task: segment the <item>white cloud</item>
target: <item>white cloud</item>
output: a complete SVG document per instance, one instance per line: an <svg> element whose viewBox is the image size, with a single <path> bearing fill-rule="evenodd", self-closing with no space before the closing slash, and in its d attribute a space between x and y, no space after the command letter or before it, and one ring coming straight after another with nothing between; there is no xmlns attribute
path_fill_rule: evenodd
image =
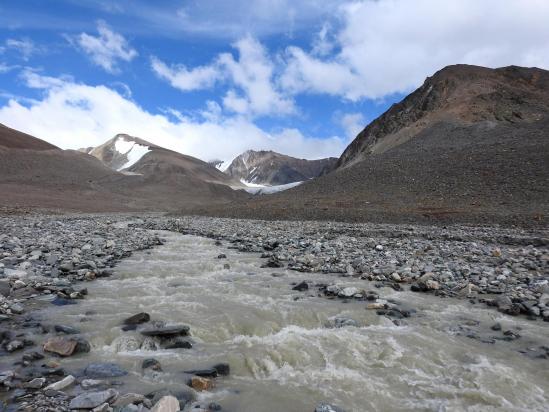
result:
<svg viewBox="0 0 549 412"><path fill-rule="evenodd" d="M354 139L360 131L362 131L366 125L364 117L361 113L348 113L341 116L340 123L345 132L346 136L350 139Z"/></svg>
<svg viewBox="0 0 549 412"><path fill-rule="evenodd" d="M212 87L221 75L219 69L216 65L202 66L188 70L184 65L178 65L170 67L154 56L151 59L151 66L156 75L170 83L173 87L183 91L189 91L203 89Z"/></svg>
<svg viewBox="0 0 549 412"><path fill-rule="evenodd" d="M299 157L314 158L339 155L345 147L344 140L336 137L321 139L303 136L297 129L285 129L276 133L267 133L242 116L223 117L219 113L219 108L214 102L208 105L208 112L212 115L200 121L172 112L171 116L151 113L145 110L113 89L103 86L93 86L75 83L69 79L47 77L27 71L23 75L28 86L43 89L45 94L42 100L27 102L23 105L13 98L0 109L0 122L46 140L63 148L75 148L100 144L118 133L127 133L141 137L161 146L207 160L215 158L229 160L247 149L273 150Z"/></svg>
<svg viewBox="0 0 549 412"><path fill-rule="evenodd" d="M241 39L233 45L240 53L237 61L232 54L224 53L219 56L219 64L223 66L233 83L243 91L242 96L231 90L224 100L224 105L229 109L237 113L244 114L250 113L259 115L274 114L289 114L296 111L292 100L283 96L281 92L276 89L273 79L275 67L265 48L254 38L248 36Z"/></svg>
<svg viewBox="0 0 549 412"><path fill-rule="evenodd" d="M384 0L378 1L349 2L340 8L341 26L335 37L337 54L326 57L319 56L318 46L313 46L311 53L296 47L287 48L287 66L281 82L294 93L306 92L325 93L342 96L352 101L364 98L379 98L395 92L406 92L418 86L425 78L446 65L463 63L494 67L509 65L535 66L549 68L549 2L545 0L415 0Z"/></svg>
<svg viewBox="0 0 549 412"><path fill-rule="evenodd" d="M108 72L115 73L119 72L118 65L119 60L128 62L134 59L138 54L136 50L132 48L124 37L110 29L104 21L98 21L97 26L99 36L95 36L83 33L75 37L68 38L71 43L75 44L86 53L95 64L101 67Z"/></svg>
<svg viewBox="0 0 549 412"><path fill-rule="evenodd" d="M187 91L210 88L218 81L228 84L230 88L222 99L223 106L228 111L247 116L270 115L286 115L296 112L293 100L283 94L276 84L275 73L276 65L260 42L250 36L246 36L232 45L239 52L236 58L230 53L221 53L211 64L189 69L182 65L170 67L156 57L152 57L151 62L153 71L161 78L167 81L174 87L183 91Z"/></svg>
<svg viewBox="0 0 549 412"><path fill-rule="evenodd" d="M32 55L37 53L41 51L41 49L35 45L33 41L27 38L16 39L10 38L5 41L5 47L1 48L0 52L3 52L8 49L12 49L17 51L21 54L22 59L26 61L29 60Z"/></svg>

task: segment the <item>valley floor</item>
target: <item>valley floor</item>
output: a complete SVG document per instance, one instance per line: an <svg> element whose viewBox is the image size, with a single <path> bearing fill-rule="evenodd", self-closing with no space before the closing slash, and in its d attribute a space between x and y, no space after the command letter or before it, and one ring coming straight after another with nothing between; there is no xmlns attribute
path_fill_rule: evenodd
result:
<svg viewBox="0 0 549 412"><path fill-rule="evenodd" d="M462 302L466 311L491 311L497 321L487 324L464 318L452 327L452 334L469 338L483 345L493 345L498 341L513 342L513 351L534 359L549 359L547 342L522 339L519 329L502 327L498 320L503 319L505 324L534 323L540 331L549 331L549 234L546 228L526 229L479 226L453 225L445 227L408 224L363 224L303 221L269 221L151 215L63 215L49 216L31 214L0 216L0 326L4 359L0 373L0 384L5 392L2 399L10 405L19 404L25 410L68 410L69 406L84 402L79 394L93 398L106 410L122 398L123 387L114 387L104 381L95 388L86 374L70 369L70 363L40 348L47 342L68 358L89 356L86 352L96 350L82 336L73 339L63 327L54 329L39 317L46 305L70 305L88 297L87 282L116 275L116 265L134 252L163 245L161 230L212 239L219 248L241 253L254 253L262 259L262 269L297 274L287 286L297 300L313 297L358 305L395 326L400 328L418 321L422 315L406 299L414 294ZM147 398L136 394L131 402L143 410L162 398L156 393ZM77 376L78 389L66 389L62 384L46 387L70 375ZM188 400L187 407L209 408L198 397L196 401ZM110 379L113 366L101 363L99 367ZM325 412L339 410L327 404L316 409ZM354 319L342 319L342 326L353 326ZM226 256L221 252L215 259L224 264ZM230 270L229 261L224 268Z"/></svg>

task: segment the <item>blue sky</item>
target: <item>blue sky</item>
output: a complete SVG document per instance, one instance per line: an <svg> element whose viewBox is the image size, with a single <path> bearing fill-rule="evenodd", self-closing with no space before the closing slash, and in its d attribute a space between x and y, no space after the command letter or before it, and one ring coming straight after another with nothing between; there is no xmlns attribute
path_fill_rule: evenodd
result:
<svg viewBox="0 0 549 412"><path fill-rule="evenodd" d="M443 2L432 0L324 0L191 1L181 0L150 1L142 0L36 0L14 1L0 0L0 122L69 149L97 145L119 133L130 133L160 145L208 160L216 158L228 160L247 149L271 149L301 157L338 156L350 141L369 122L422 83L426 77L448 64L465 63L495 67L513 64L549 68L549 2L542 0L450 0Z"/></svg>

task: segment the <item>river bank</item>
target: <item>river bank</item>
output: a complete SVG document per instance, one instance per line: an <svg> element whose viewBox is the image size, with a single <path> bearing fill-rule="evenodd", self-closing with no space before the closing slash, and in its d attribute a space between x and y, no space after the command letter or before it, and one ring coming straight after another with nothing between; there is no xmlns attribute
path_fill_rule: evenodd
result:
<svg viewBox="0 0 549 412"><path fill-rule="evenodd" d="M2 282L2 346L8 357L22 356L16 365L2 365L2 384L7 391L5 398L11 406L26 403L27 410L64 410L77 396L45 387L74 373L81 394L93 393L103 410L109 410L127 389L115 386L94 388L81 386L86 377L63 367L67 359L94 357L95 343L89 344L89 332L82 337L89 347L83 342L76 342L70 357L58 358L43 350L44 342L53 337L73 339L64 331L39 319L43 309L31 312L38 302L47 302L49 309L58 304L61 310L72 309L71 303L87 301L86 282L96 279L107 283L116 264L133 253L163 244L162 237L151 230L164 230L213 239L207 248L216 247L216 274L221 270L231 271L230 253L255 254L266 275L279 272L295 274L283 281L294 300L319 298L325 302L357 305L375 318L384 319L395 327L406 327L417 309L393 296L413 290L441 302L459 300L467 303L466 310L494 313L507 319L513 316L545 330L549 324L541 321L549 318L548 308L547 237L545 232L493 228L451 227L445 229L416 226L376 225L300 222L265 222L187 217L178 219L158 216L136 216L42 217L2 217L0 239ZM547 358L549 354L543 340L535 339L521 345L521 332L498 322L468 320L456 323L454 333L489 346L500 340L512 344L513 351L532 358ZM161 396L147 398L136 396L125 407L145 410L161 400ZM121 312L112 322L122 322L124 318ZM205 409L222 405L198 404ZM320 410L329 411L330 405L319 406ZM152 319L158 321L171 321L175 319ZM207 297L212 289L204 289ZM42 330L43 340L37 331Z"/></svg>

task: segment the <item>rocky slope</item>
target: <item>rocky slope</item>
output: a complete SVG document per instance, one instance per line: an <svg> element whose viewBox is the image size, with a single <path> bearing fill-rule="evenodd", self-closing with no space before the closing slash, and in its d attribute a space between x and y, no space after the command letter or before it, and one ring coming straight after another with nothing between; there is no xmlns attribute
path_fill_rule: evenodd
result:
<svg viewBox="0 0 549 412"><path fill-rule="evenodd" d="M338 161L336 168L345 167L365 159L369 156L383 153L418 136L424 131L442 122L460 126L468 126L481 123L489 127L510 124L518 126L525 123L537 122L546 116L549 110L549 77L547 71L535 68L523 68L514 66L495 69L465 65L456 65L446 67L425 80L424 84L401 102L393 105L389 110L366 127L347 148Z"/></svg>
<svg viewBox="0 0 549 412"><path fill-rule="evenodd" d="M513 67L494 69L460 65L447 67L426 80L425 84L370 124L345 151L332 172L285 192L220 209L213 207L200 213L235 217L309 219L447 222L463 221L474 222L499 222L507 224L544 224L549 214L549 94L549 72L545 70Z"/></svg>
<svg viewBox="0 0 549 412"><path fill-rule="evenodd" d="M274 186L275 185L284 185L290 183L304 181L317 177L325 170L330 169L336 163L336 158L328 158L316 160L299 159L271 151L257 151L249 150L235 158L225 172L227 174L238 180L254 184Z"/></svg>

